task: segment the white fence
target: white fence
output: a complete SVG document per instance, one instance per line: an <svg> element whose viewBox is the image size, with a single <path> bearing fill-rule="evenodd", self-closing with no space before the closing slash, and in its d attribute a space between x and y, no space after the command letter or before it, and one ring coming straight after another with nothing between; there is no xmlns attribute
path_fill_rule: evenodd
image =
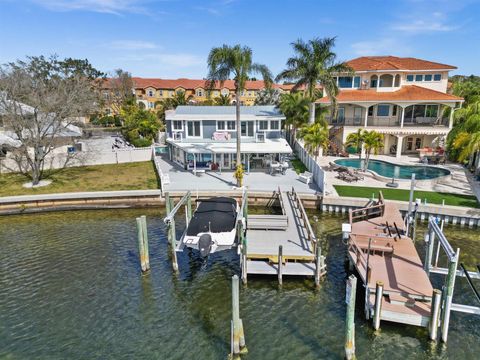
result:
<svg viewBox="0 0 480 360"><path fill-rule="evenodd" d="M304 163L307 168L313 175L313 179L315 183L319 188L322 194L325 195L326 185L326 181L325 172L310 154L306 150L303 145L300 141L296 140L294 148L300 160Z"/></svg>

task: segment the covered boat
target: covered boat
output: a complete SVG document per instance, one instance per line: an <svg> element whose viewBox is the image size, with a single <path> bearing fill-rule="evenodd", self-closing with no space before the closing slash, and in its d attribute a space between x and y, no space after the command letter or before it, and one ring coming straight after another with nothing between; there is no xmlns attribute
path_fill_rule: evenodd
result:
<svg viewBox="0 0 480 360"><path fill-rule="evenodd" d="M207 256L212 252L229 249L234 245L236 237L236 223L239 206L235 199L224 197L213 197L213 198L198 200L198 205L187 227L183 240L183 244L188 247L194 248L199 250L202 256Z"/></svg>

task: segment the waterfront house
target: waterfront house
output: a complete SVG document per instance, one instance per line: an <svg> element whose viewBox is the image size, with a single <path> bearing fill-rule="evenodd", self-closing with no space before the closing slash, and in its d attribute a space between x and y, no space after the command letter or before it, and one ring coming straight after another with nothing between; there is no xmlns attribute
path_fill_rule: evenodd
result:
<svg viewBox="0 0 480 360"><path fill-rule="evenodd" d="M354 70L354 75L338 74L337 81L340 91L337 97L338 111L336 117L328 117L331 138L339 148L345 143L348 135L360 129L375 130L384 135L384 154L391 154L399 157L403 154L416 153L419 149L439 146L453 127L453 112L462 105L463 99L447 93L448 79L449 72L457 68L453 66L414 58L403 58L391 56L368 56L354 59L346 63ZM331 102L328 94L316 102L329 107Z"/></svg>
<svg viewBox="0 0 480 360"><path fill-rule="evenodd" d="M170 149L171 160L186 169L192 170L205 169L220 170L224 169L228 170L235 169L236 155L236 138L237 137L235 106L179 106L174 110L166 111L166 141ZM292 153L292 149L284 138L282 128L285 117L275 106L241 106L241 146L242 162L247 171L268 168L272 161L280 161L284 155Z"/></svg>

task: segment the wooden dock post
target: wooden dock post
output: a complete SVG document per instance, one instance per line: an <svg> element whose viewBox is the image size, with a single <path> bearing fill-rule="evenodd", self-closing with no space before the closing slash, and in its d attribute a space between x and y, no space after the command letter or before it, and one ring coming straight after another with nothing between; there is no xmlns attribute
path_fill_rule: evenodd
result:
<svg viewBox="0 0 480 360"><path fill-rule="evenodd" d="M178 266L176 250L176 237L175 220L173 216L170 221L167 225L167 230L168 240L170 247L172 258L172 266L175 273L178 273L179 269ZM165 194L166 208L166 212L168 216L174 207L173 201L170 197L168 191Z"/></svg>
<svg viewBox="0 0 480 360"><path fill-rule="evenodd" d="M449 325L450 316L452 301L454 287L456 276L457 268L459 257L459 247L457 250L455 257L449 260L448 267L448 274L447 276L443 299L443 315L442 322L441 337L443 342L447 342Z"/></svg>
<svg viewBox="0 0 480 360"><path fill-rule="evenodd" d="M283 282L283 246L281 245L279 246L278 259L278 281L280 286L282 286Z"/></svg>
<svg viewBox="0 0 480 360"><path fill-rule="evenodd" d="M247 261L246 252L243 251L243 248L242 251L242 255L241 253L242 261L242 281L244 285L247 285Z"/></svg>
<svg viewBox="0 0 480 360"><path fill-rule="evenodd" d="M381 311L383 296L383 286L384 286L383 282L377 280L376 285L375 308L374 317L373 321L375 330L378 330L380 326Z"/></svg>
<svg viewBox="0 0 480 360"><path fill-rule="evenodd" d="M355 311L356 293L357 279L352 273L347 280L346 289L346 302L347 306L346 313L345 348L345 357L347 360L351 360L355 359L355 325L354 321L355 317Z"/></svg>
<svg viewBox="0 0 480 360"><path fill-rule="evenodd" d="M320 287L321 270L322 270L323 266L322 256L321 251L321 247L317 240L315 256L315 285L317 288Z"/></svg>
<svg viewBox="0 0 480 360"><path fill-rule="evenodd" d="M436 341L437 339L437 335L440 317L440 309L442 293L440 290L436 289L433 290L430 318L429 328L430 340Z"/></svg>
<svg viewBox="0 0 480 360"><path fill-rule="evenodd" d="M143 223L143 219L139 217L140 218L136 218L137 230L137 235L139 250L140 263L142 272L143 273L147 272L150 269L148 257L148 240L145 240L145 236ZM147 248L145 245L146 241L147 243ZM145 227L145 232L146 230L146 225Z"/></svg>
<svg viewBox="0 0 480 360"><path fill-rule="evenodd" d="M146 261L147 270L151 269L150 268L149 257L149 252L148 235L147 226L146 217L147 216L143 215L139 218L141 219L142 227L143 239L144 249Z"/></svg>
<svg viewBox="0 0 480 360"><path fill-rule="evenodd" d="M232 334L231 338L232 340L232 344L231 348L233 351L230 355L232 359L239 358L239 355L247 352L244 333L242 320L240 319L239 310L239 279L237 275L232 276L232 320L231 324Z"/></svg>

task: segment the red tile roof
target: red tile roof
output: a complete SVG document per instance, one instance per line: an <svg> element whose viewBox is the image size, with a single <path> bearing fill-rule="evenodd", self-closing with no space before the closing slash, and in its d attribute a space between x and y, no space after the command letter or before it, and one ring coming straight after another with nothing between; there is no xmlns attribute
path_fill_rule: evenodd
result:
<svg viewBox="0 0 480 360"><path fill-rule="evenodd" d="M374 89L360 90L341 90L337 98L337 103L362 102L392 102L431 101L445 101L449 102L456 101L463 101L463 98L414 85L402 86L398 91L388 92L379 92ZM329 104L330 100L328 96L326 96L316 101L318 103L325 104Z"/></svg>
<svg viewBox="0 0 480 360"><path fill-rule="evenodd" d="M364 56L366 57L361 57L348 61L347 63L353 70L358 71L394 70L449 70L458 69L454 66L415 58L406 57L404 58L392 56Z"/></svg>

